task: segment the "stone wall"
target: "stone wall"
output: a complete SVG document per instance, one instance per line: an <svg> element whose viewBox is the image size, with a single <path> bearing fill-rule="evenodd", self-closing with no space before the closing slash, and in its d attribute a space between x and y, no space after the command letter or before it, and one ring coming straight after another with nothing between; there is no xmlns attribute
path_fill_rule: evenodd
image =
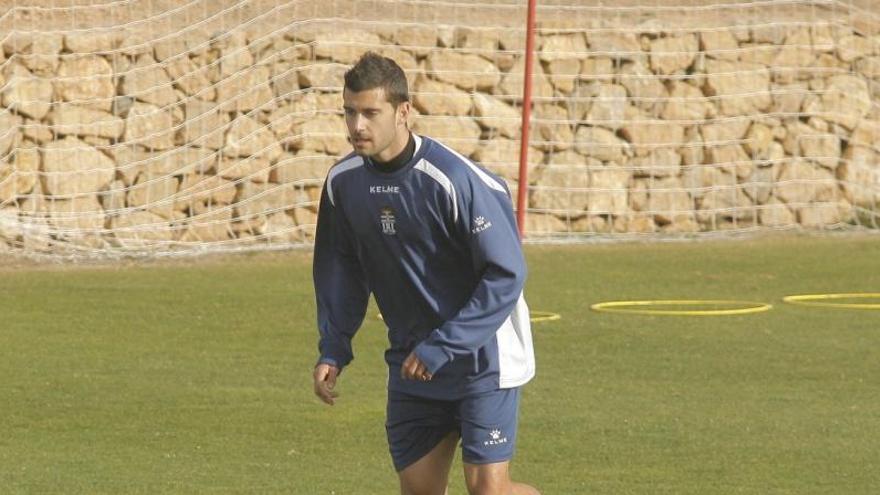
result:
<svg viewBox="0 0 880 495"><path fill-rule="evenodd" d="M295 244L311 240L322 179L335 159L349 150L340 113L342 72L368 47L396 59L410 76L415 113L413 129L446 142L504 177L516 192L524 40L522 30L485 27L345 25L314 22L266 32L251 28L145 41L142 32L114 31L5 35L0 56L0 249L33 252L161 251L180 248ZM865 35L845 25L753 25L688 31L653 20L627 30L592 24L587 28L559 19L539 25L532 135L529 157L529 232L532 236L598 233L692 232L769 227L824 228L875 219L880 187L880 34Z"/></svg>

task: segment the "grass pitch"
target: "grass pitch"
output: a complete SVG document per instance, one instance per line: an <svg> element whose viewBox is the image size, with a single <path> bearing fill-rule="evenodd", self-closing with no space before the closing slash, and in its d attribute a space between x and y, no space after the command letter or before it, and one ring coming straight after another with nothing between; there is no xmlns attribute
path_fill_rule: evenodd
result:
<svg viewBox="0 0 880 495"><path fill-rule="evenodd" d="M782 304L782 296L801 293L880 292L880 242L874 237L784 238L727 242L528 247L530 274L526 294L532 309L561 313L562 320L534 324L539 376L525 388L514 476L540 487L545 494L874 494L880 484L880 392L880 312L796 307ZM0 269L0 493L224 493L395 494L397 485L384 440L385 332L373 308L355 343L356 360L340 379L338 405L327 408L312 396L310 371L317 355L309 255L298 252L116 267L45 268L21 267ZM609 299L744 299L774 303L773 311L752 315L717 317L671 317L600 314L588 311L589 304ZM464 494L459 461L454 466L449 494Z"/></svg>

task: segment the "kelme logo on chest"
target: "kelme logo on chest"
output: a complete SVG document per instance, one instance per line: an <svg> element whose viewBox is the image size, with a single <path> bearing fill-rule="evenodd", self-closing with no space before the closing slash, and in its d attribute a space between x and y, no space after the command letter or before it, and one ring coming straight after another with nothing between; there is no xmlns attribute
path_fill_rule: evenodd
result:
<svg viewBox="0 0 880 495"><path fill-rule="evenodd" d="M381 185L379 186L370 186L369 190L371 194L400 194L400 186L391 186Z"/></svg>
<svg viewBox="0 0 880 495"><path fill-rule="evenodd" d="M396 231L395 224L396 220L394 215L394 211L389 207L383 207L380 211L380 220L382 228L382 232L387 235L395 235Z"/></svg>

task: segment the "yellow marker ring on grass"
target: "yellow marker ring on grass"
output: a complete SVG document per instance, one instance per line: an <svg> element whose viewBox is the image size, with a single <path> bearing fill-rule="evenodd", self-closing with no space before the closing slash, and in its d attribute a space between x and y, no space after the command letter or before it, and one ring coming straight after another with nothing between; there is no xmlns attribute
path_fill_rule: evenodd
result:
<svg viewBox="0 0 880 495"><path fill-rule="evenodd" d="M530 322L536 322L553 321L561 319L561 315L557 313L540 311L530 311ZM384 321L384 319L381 313L377 314L377 318Z"/></svg>
<svg viewBox="0 0 880 495"><path fill-rule="evenodd" d="M561 315L557 313L541 311L530 311L530 322L536 322L553 321L561 319Z"/></svg>
<svg viewBox="0 0 880 495"><path fill-rule="evenodd" d="M848 299L875 299L880 300L880 293L837 293L835 294L790 295L783 298L783 301L790 304L797 305L820 307L842 309L871 309L875 310L880 309L880 303L852 303L820 302L825 300Z"/></svg>
<svg viewBox="0 0 880 495"><path fill-rule="evenodd" d="M614 301L597 303L590 306L592 310L599 312L650 315L677 316L714 316L750 314L768 311L773 308L771 304L748 301L724 300L643 300L641 301ZM691 305L711 305L746 306L730 309L694 310L658 309L638 309L647 306L671 306L674 305L682 306Z"/></svg>

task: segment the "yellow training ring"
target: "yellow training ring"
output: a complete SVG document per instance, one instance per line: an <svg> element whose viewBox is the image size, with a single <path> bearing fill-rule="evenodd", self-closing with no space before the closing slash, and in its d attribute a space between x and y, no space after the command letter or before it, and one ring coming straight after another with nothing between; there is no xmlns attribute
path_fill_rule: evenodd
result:
<svg viewBox="0 0 880 495"><path fill-rule="evenodd" d="M714 316L750 314L768 311L773 308L771 304L748 301L724 300L644 300L640 301L615 301L592 304L589 309L599 312L650 315L675 316ZM746 306L728 309L686 310L662 309L639 309L646 306L677 306L693 305L716 306Z"/></svg>
<svg viewBox="0 0 880 495"><path fill-rule="evenodd" d="M837 293L833 294L792 295L783 297L783 301L790 304L808 306L842 309L880 309L880 303L852 303L820 302L825 300L848 299L876 299L880 300L880 293Z"/></svg>
<svg viewBox="0 0 880 495"><path fill-rule="evenodd" d="M530 311L530 322L536 322L553 321L561 319L561 315L557 313L541 311Z"/></svg>
<svg viewBox="0 0 880 495"><path fill-rule="evenodd" d="M561 315L557 313L540 311L530 311L530 322L536 322L553 321L561 319ZM378 313L376 317L380 320L384 320L384 319L381 313Z"/></svg>

